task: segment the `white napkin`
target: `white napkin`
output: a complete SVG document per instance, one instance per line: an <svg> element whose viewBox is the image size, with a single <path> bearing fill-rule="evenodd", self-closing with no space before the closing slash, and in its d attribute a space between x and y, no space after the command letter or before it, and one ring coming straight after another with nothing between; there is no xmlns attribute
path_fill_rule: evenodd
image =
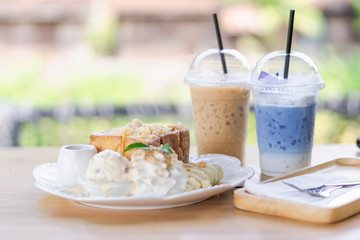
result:
<svg viewBox="0 0 360 240"><path fill-rule="evenodd" d="M285 181L303 189L320 186L324 184L335 183L353 182L355 179L349 179L342 176L337 176L319 172L313 173L268 183L261 184L257 184L251 181L246 181L244 187L249 193L265 197L289 201L324 207L337 207L348 203L356 199L360 198L360 185L356 186L350 186L335 190L331 192L330 197L326 198L312 196L307 193L297 190L282 182Z"/></svg>

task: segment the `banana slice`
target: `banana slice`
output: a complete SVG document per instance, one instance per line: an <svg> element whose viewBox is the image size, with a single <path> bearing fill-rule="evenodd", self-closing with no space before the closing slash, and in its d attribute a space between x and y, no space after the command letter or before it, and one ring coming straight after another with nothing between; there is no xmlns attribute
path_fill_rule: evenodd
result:
<svg viewBox="0 0 360 240"><path fill-rule="evenodd" d="M203 171L197 168L193 168L195 169L191 169L190 172L198 176L202 179L211 181L211 178Z"/></svg>
<svg viewBox="0 0 360 240"><path fill-rule="evenodd" d="M184 164L185 169L186 168L188 176L188 179L185 191L195 190L193 189L207 188L213 186L220 183L223 177L224 173L224 172L221 166L217 164L209 164L205 162L201 162L194 164L195 163L190 163Z"/></svg>

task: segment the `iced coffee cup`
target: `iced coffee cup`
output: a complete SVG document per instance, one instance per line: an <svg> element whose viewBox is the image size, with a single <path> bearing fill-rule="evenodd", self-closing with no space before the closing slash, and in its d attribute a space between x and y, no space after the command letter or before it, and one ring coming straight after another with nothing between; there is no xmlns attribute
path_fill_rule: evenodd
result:
<svg viewBox="0 0 360 240"><path fill-rule="evenodd" d="M189 70L186 81L190 88L192 100L195 127L195 131L198 154L206 154L219 153L237 157L243 162L245 141L247 130L247 123L249 107L249 92L246 87L250 69L249 64L245 57L238 51L231 49L220 50L226 60L227 68L227 73L223 72L219 49L210 49L196 56Z"/></svg>
<svg viewBox="0 0 360 240"><path fill-rule="evenodd" d="M290 54L290 62L288 76L286 79L283 74L286 52L274 52L267 55L258 62L251 74L249 84L253 97L256 121L256 126L261 170L263 175L270 176L276 176L308 166L311 160L317 99L319 91L325 87L324 82L320 75L317 67L311 59L302 53L292 51Z"/></svg>

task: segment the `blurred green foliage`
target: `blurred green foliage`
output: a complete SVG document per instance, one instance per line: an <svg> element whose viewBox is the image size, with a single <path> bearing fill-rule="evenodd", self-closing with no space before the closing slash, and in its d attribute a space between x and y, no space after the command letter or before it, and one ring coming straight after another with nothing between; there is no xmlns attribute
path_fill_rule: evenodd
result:
<svg viewBox="0 0 360 240"><path fill-rule="evenodd" d="M94 132L102 131L124 125L129 122L134 118L138 118L147 124L153 123L160 124L174 124L179 122L179 116L174 115L144 116L139 116L135 115L131 116L120 116L118 115L111 119L107 119L100 117L92 117L88 118L76 117L72 120L67 122L59 122L52 118L48 117L41 118L37 123L31 122L23 124L19 139L19 146L57 146L69 144L84 143L88 143L90 138L90 134ZM194 134L192 118L182 119L181 121L190 131L192 136ZM194 138L192 138L192 143L195 144Z"/></svg>
<svg viewBox="0 0 360 240"><path fill-rule="evenodd" d="M29 61L25 64L15 66L7 71L0 71L1 84L0 93L1 98L16 104L30 103L36 107L45 108L52 108L62 102L70 102L76 105L83 105L90 104L95 105L108 104L112 104L120 106L137 103L145 90L142 86L141 76L136 73L130 73L121 71L114 67L104 69L100 67L88 66L70 70L59 79L55 79L51 81L44 79L45 63L40 57Z"/></svg>
<svg viewBox="0 0 360 240"><path fill-rule="evenodd" d="M69 144L88 143L89 139L91 133L105 130L124 125L128 122L137 117L145 123L172 124L179 122L179 116L173 115L161 115L152 117L140 116L117 116L110 120L99 117L84 118L80 117L75 117L72 121L66 122L60 122L48 117L41 118L37 123L25 123L22 127L19 138L19 142L21 146L57 146ZM331 111L323 110L317 112L315 127L314 144L341 143L354 143L356 138L360 135L360 116L350 119ZM252 145L257 144L255 117L254 111L249 113L246 144ZM195 140L194 125L190 115L187 119L182 118L181 123L190 130L192 146L196 144Z"/></svg>
<svg viewBox="0 0 360 240"><path fill-rule="evenodd" d="M91 46L95 54L102 56L113 55L116 53L118 42L117 36L118 26L118 21L115 15L110 11L105 9L101 9L103 10L98 12L93 12L90 16L88 23L85 30L86 38L88 42Z"/></svg>
<svg viewBox="0 0 360 240"><path fill-rule="evenodd" d="M354 27L357 32L360 33L360 16L359 18L360 14L360 1L354 1L356 0L352 1L352 5L355 11L357 16L358 16L354 21Z"/></svg>
<svg viewBox="0 0 360 240"><path fill-rule="evenodd" d="M269 44L275 40L274 44L277 45L276 39L278 39L277 33L282 30L282 26L287 26L289 19L289 10L292 9L296 10L295 22L297 23L298 19L302 21L294 25L294 29L304 36L311 38L317 38L323 33L324 27L324 17L321 11L313 7L309 1L298 1L276 0L221 0L225 5L242 4L250 4L255 5L263 19L265 19L260 27L260 32L262 37L265 37Z"/></svg>
<svg viewBox="0 0 360 240"><path fill-rule="evenodd" d="M335 96L340 97L347 97L351 93L355 91L360 91L360 70L359 66L360 60L360 48L351 53L339 55L331 46L328 45L327 54L322 56L316 61L322 76L325 81L326 85L326 89L321 92L320 96L324 99L329 99Z"/></svg>
<svg viewBox="0 0 360 240"><path fill-rule="evenodd" d="M103 104L111 104L119 106L123 106L130 104L137 103L141 96L145 90L142 86L141 78L134 73L130 73L118 71L115 67L110 69L101 70L95 69L91 69L83 70L73 73L69 80L70 83L65 86L66 90L64 96L65 98L70 100L75 103L88 103L96 105Z"/></svg>
<svg viewBox="0 0 360 240"><path fill-rule="evenodd" d="M317 143L355 143L357 138L360 136L360 114L356 117L352 118L347 118L338 113L330 111L323 110L318 112L316 117L315 130L314 142Z"/></svg>
<svg viewBox="0 0 360 240"><path fill-rule="evenodd" d="M157 88L157 92L148 91L149 85L144 84L140 71L132 70L123 71L114 65L104 67L93 63L82 67L75 66L71 69L64 69L65 74L53 81L48 81L44 75L46 62L42 57L36 57L25 64L15 65L10 69L0 71L1 86L0 91L1 98L19 105L29 102L38 108L53 108L61 102L69 102L76 105L95 105L109 104L117 106L124 106L144 101L151 104L155 98L163 103L176 105L182 103L184 96L189 99L188 89L183 87L183 82L171 83L161 88ZM246 56L248 52L264 54L275 49L284 49L286 38L283 33L287 29L289 9L296 9L295 31L301 35L300 40L324 43L325 20L322 12L310 5L310 1L260 0L220 0L224 4L230 5L241 3L254 5L266 21L262 21L258 36L242 36L237 39ZM21 146L30 146L61 145L75 143L85 143L89 141L89 136L92 132L101 131L123 125L136 116L116 116L111 119L96 117L85 118L77 117L68 122L60 122L54 119L45 117L36 122L25 123L21 127L19 142ZM356 50L348 53L340 52L330 45L317 43L316 55L312 56L319 67L322 76L326 84L326 89L320 92L320 101L328 100L334 97L346 97L351 93L360 90L360 47ZM317 113L314 143L352 143L360 134L360 116L351 118L334 112L323 110ZM110 13L90 19L85 31L86 38L97 56L106 56L113 55L116 51L118 40L116 35L119 26L115 18ZM148 123L176 123L181 116L162 115L153 117L137 116ZM249 116L248 125L247 144L257 144L255 121L255 117L252 111ZM180 120L190 129L192 144L195 144L192 116L187 116ZM360 33L360 17L356 17L353 23L354 28ZM352 1L355 11L360 16L360 1Z"/></svg>
<svg viewBox="0 0 360 240"><path fill-rule="evenodd" d="M38 88L44 86L42 82L39 78L43 69L43 63L40 58L36 58L29 62L28 64L20 66L14 66L6 71L0 71L0 77L1 81L0 94L1 98L15 102L22 102L28 99L35 99L38 95ZM51 91L51 88L47 90Z"/></svg>

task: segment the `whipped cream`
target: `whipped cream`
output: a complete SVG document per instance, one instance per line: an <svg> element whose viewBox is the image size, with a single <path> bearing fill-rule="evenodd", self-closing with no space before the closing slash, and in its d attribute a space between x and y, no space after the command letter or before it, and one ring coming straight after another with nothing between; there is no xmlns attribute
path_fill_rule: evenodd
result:
<svg viewBox="0 0 360 240"><path fill-rule="evenodd" d="M182 162L177 160L177 155L174 153L169 153L156 149L149 150L139 149L132 154L131 161L132 167L130 171L130 177L134 182L132 190L132 194L135 196L148 196L159 197L182 192L185 190L187 179L188 179L187 174Z"/></svg>
<svg viewBox="0 0 360 240"><path fill-rule="evenodd" d="M206 162L192 163L185 164L181 161L179 161L176 153L165 152L159 148L151 149L139 149L134 152L131 157L131 161L117 152L112 150L105 150L95 155L90 161L85 174L85 181L82 181L84 188L92 195L113 196L118 195L154 197L160 197L197 189L210 187L219 183L223 177L223 170L218 164L207 164Z"/></svg>

